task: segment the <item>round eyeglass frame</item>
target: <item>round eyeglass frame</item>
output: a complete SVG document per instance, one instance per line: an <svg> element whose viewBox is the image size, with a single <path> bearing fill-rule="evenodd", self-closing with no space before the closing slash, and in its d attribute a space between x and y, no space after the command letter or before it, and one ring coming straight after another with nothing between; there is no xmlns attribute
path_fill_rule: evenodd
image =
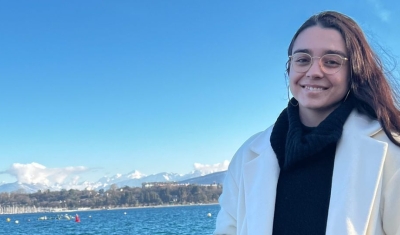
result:
<svg viewBox="0 0 400 235"><path fill-rule="evenodd" d="M344 57L338 54L331 54L333 53L322 55L324 56L314 56L314 57L307 53L303 52L298 52L289 56L290 62L290 67L294 69L293 70L300 73L304 73L308 71L310 69L314 62L314 58L319 59L318 62L320 68L323 73L331 75L334 74L340 71L343 66L344 62L350 60L346 57ZM332 72L327 72L325 67L321 63L322 60L321 59L326 56L333 56L331 55L341 58L341 62L340 67L338 67L336 71ZM309 67L305 66L303 67L307 69L300 69L300 71L298 66L296 71L294 64L293 66L292 64L292 60L295 55L305 55L311 58L310 64L307 66Z"/></svg>

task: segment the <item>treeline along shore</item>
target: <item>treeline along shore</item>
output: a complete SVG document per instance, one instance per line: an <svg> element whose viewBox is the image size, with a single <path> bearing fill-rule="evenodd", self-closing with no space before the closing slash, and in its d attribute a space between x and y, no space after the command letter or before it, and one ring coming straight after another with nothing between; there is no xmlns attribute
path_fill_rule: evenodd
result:
<svg viewBox="0 0 400 235"><path fill-rule="evenodd" d="M0 214L32 213L41 212L95 209L105 209L134 207L157 206L200 204L218 203L218 199L222 191L222 185L218 184L207 185L166 183L143 183L141 187L126 187L119 188L114 184L107 190L102 189L98 190L79 190L73 189L67 190L63 189L59 191L41 190L34 193L26 193L21 190L9 193L7 192L0 193Z"/></svg>

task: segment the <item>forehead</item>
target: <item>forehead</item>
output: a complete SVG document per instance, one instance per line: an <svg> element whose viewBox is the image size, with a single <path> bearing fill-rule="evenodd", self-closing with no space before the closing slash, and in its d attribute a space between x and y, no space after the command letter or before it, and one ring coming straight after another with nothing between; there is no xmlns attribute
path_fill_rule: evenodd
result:
<svg viewBox="0 0 400 235"><path fill-rule="evenodd" d="M313 55L322 55L328 53L326 52L335 51L342 52L344 55L347 54L344 40L341 34L337 30L330 28L323 28L320 26L312 26L302 31L298 36L295 41L293 45L292 54L299 51L307 52Z"/></svg>

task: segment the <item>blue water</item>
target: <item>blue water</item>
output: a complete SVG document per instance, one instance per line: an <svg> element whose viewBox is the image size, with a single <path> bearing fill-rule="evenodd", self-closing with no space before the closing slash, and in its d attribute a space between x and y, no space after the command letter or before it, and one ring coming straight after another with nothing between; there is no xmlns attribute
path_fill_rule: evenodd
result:
<svg viewBox="0 0 400 235"><path fill-rule="evenodd" d="M187 206L165 207L148 208L126 209L110 210L88 211L70 212L69 215L79 214L81 222L77 223L73 220L49 220L41 221L37 219L42 216L53 217L63 213L42 213L26 214L0 215L0 235L7 234L17 235L18 234L46 235L61 234L65 235L114 234L173 235L193 235L212 234L215 227L216 216L220 208L219 205L200 205L198 206ZM211 218L207 215L211 212ZM14 223L17 219L19 223ZM11 221L7 222L8 217Z"/></svg>

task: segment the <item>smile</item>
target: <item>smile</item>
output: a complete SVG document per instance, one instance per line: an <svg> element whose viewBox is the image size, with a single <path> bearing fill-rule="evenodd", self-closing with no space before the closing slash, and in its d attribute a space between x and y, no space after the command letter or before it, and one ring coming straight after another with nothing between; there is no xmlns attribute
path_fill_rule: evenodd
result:
<svg viewBox="0 0 400 235"><path fill-rule="evenodd" d="M318 87L305 86L301 86L304 88L311 91L322 91L327 89L328 88Z"/></svg>

